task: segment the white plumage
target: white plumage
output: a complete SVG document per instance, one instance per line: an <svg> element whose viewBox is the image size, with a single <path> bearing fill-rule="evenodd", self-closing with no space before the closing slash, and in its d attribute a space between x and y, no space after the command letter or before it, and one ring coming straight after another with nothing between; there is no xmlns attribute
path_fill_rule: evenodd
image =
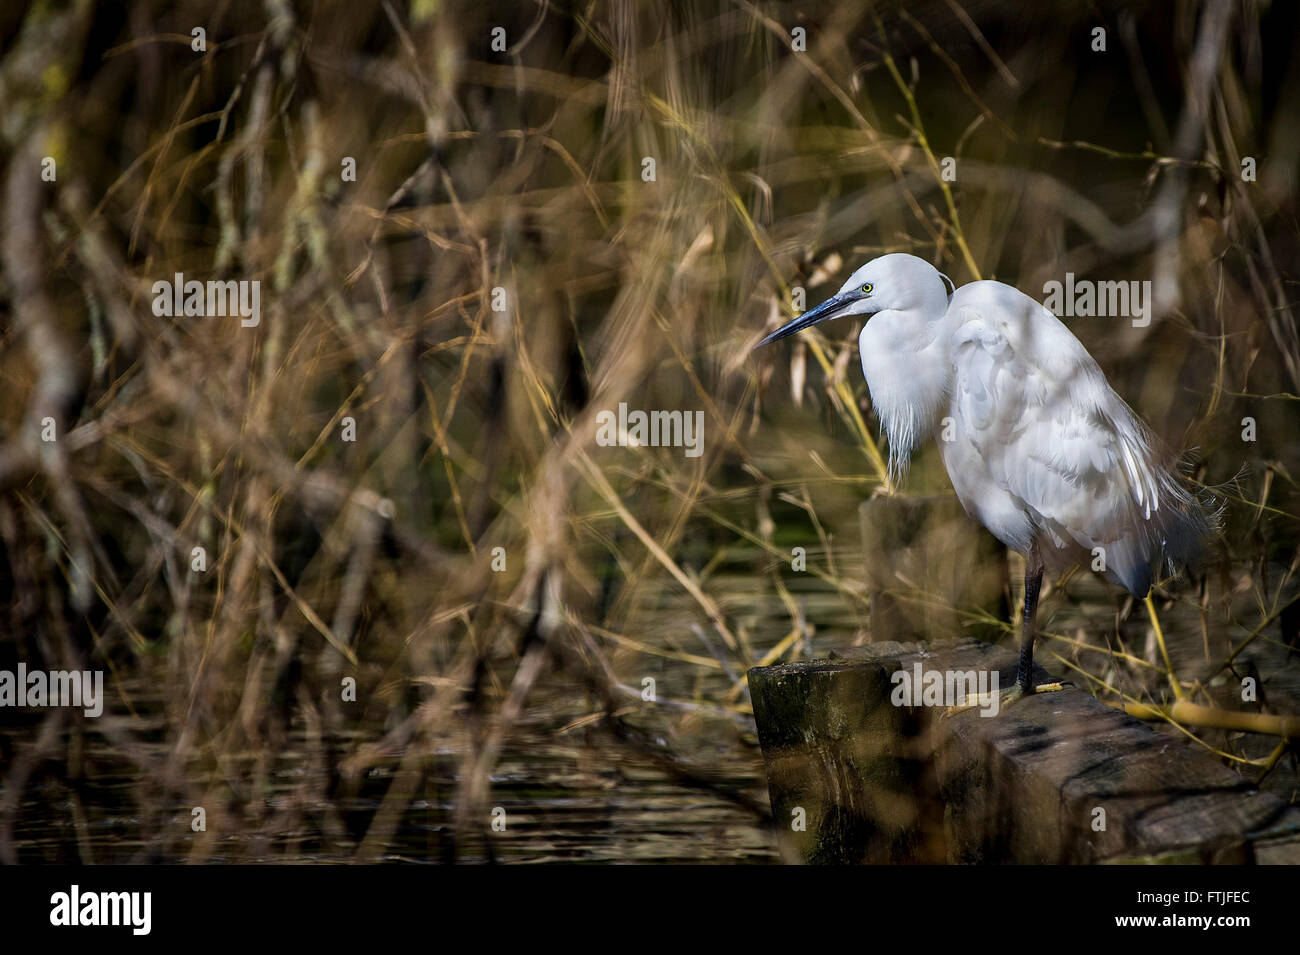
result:
<svg viewBox="0 0 1300 955"><path fill-rule="evenodd" d="M964 508L1010 547L1027 554L1036 544L1043 559L1052 567L1100 557L1108 576L1141 598L1149 591L1153 565L1162 552L1176 564L1187 560L1207 525L1196 503L1159 458L1149 431L1106 381L1099 367L1072 333L1044 307L1017 290L1001 283L984 281L963 286L953 296L943 323L951 327L952 378L947 409L954 421L953 440L938 442L946 468Z"/></svg>
<svg viewBox="0 0 1300 955"><path fill-rule="evenodd" d="M1109 385L1098 365L1068 328L1039 303L1013 287L995 281L976 281L949 293L946 278L925 260L906 254L888 254L859 267L835 296L769 335L762 345L827 319L849 315L871 315L859 336L862 369L889 445L891 475L900 475L919 444L935 436L951 483L967 512L1009 547L1027 556L1026 638L1032 654L1032 616L1043 565L1057 569L1078 562L1104 567L1105 575L1140 598L1146 595L1162 554L1175 566L1192 558L1211 528L1212 520L1158 452L1151 432Z"/></svg>

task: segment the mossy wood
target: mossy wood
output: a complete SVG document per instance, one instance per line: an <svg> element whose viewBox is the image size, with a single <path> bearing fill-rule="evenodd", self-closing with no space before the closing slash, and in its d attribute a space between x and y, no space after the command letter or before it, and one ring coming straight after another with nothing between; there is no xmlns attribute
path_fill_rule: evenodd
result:
<svg viewBox="0 0 1300 955"><path fill-rule="evenodd" d="M1300 863L1300 811L1252 785L1206 752L1127 716L1075 688L1023 700L991 718L971 709L939 720L940 708L892 705L893 674L920 662L925 670L997 670L1002 688L1012 684L1016 659L1012 651L980 642L928 648L894 643L874 644L833 659L751 669L748 676L767 773L773 814L787 844L799 857L814 863L899 862L1036 863L1168 862L1181 863Z"/></svg>

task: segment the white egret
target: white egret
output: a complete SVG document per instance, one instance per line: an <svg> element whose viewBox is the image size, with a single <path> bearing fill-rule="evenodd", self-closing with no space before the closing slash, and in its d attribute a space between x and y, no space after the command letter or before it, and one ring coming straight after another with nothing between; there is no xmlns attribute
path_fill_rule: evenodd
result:
<svg viewBox="0 0 1300 955"><path fill-rule="evenodd" d="M1041 304L1013 287L994 281L976 281L957 288L928 262L906 253L880 256L855 271L836 295L766 336L760 347L828 319L856 315L870 316L859 336L861 362L873 405L888 441L890 475L900 475L919 444L936 434L945 469L965 510L1002 542L1025 557L1025 597L1017 681L1004 703L1060 684L1031 685L1037 602L1043 571L1098 560L1106 576L1141 600L1149 591L1153 572L1163 557L1174 569L1193 557L1210 531L1214 520L1159 453L1152 433L1108 384L1099 366L1069 329Z"/></svg>

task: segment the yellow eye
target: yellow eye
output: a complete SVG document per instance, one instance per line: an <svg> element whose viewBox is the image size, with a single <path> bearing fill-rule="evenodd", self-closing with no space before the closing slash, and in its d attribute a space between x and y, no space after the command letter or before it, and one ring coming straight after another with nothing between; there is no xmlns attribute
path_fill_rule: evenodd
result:
<svg viewBox="0 0 1300 955"><path fill-rule="evenodd" d="M861 289L863 293L867 293L869 294L872 290L874 286L870 283L862 285Z"/></svg>

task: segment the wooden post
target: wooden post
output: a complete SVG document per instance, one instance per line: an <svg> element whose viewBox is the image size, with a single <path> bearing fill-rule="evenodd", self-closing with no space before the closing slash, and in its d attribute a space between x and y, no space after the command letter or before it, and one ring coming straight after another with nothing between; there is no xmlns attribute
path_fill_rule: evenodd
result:
<svg viewBox="0 0 1300 955"><path fill-rule="evenodd" d="M889 675L899 664L879 647L881 656L868 659L839 659L751 669L748 675L758 731L766 763L773 817L798 856L813 863L851 863L871 861L902 861L914 854L913 842L920 831L913 792L917 767L905 758L904 745L910 731L902 725L908 714L889 704Z"/></svg>
<svg viewBox="0 0 1300 955"><path fill-rule="evenodd" d="M1192 744L1158 732L1075 688L1029 698L992 717L971 709L940 720L941 707L893 705L894 674L904 670L996 672L1004 689L1014 682L1015 654L990 644L971 642L928 648L893 643L863 647L837 659L751 669L748 675L774 816L793 850L810 862L1096 863L1101 862L1300 863L1300 811L1263 792ZM797 808L804 810L805 832L791 830Z"/></svg>

